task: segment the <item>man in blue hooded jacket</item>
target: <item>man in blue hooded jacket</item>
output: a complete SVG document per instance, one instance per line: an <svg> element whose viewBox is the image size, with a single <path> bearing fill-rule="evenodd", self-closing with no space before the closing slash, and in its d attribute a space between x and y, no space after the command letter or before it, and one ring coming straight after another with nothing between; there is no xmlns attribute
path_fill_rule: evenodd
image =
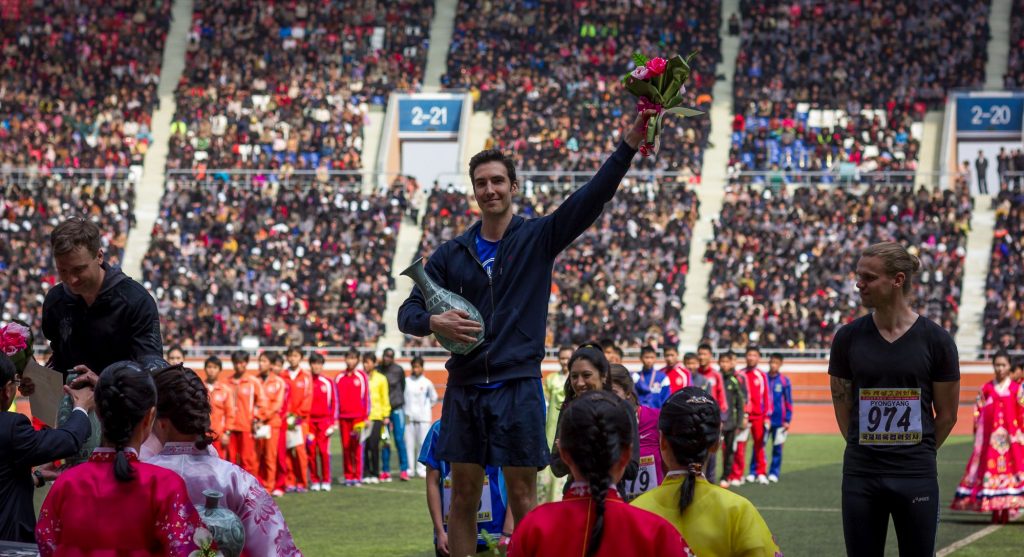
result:
<svg viewBox="0 0 1024 557"><path fill-rule="evenodd" d="M464 297L478 308L486 325L484 342L467 355L453 354L446 364L449 377L443 405L441 434L437 442L437 457L452 464L452 497L449 525L451 555L472 555L476 546L476 515L486 465L499 466L504 470L510 506L517 524L536 503L536 471L547 466L550 458L545 438L545 406L541 383L541 362L545 354L545 334L553 267L556 257L599 218L605 204L612 199L645 134L647 120L656 113L650 110L638 115L617 148L591 180L568 197L555 211L545 217L527 220L512 213L512 196L520 189L513 161L499 150L481 151L470 160L469 173L482 218L463 234L441 245L429 258L425 272L441 286ZM436 333L460 342L474 343L481 326L459 309L432 316L426 309L422 293L417 286L399 310L399 327L402 332L420 337Z"/></svg>

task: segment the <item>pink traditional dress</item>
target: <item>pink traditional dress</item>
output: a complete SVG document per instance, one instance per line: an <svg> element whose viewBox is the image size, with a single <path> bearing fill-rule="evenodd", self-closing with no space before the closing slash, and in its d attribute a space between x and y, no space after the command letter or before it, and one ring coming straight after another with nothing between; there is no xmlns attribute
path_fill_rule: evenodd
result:
<svg viewBox="0 0 1024 557"><path fill-rule="evenodd" d="M192 504L204 504L205 498L202 492L209 488L225 494L221 504L238 516L242 522L245 532L245 543L243 557L279 556L288 557L296 556L301 557L283 516L271 497L255 477L238 466L220 458L214 453L197 449L193 443L170 442L164 445L160 453L149 459L148 463L171 470L184 478Z"/></svg>
<svg viewBox="0 0 1024 557"><path fill-rule="evenodd" d="M993 380L985 384L978 396L975 413L975 445L964 475L958 487L951 508L985 512L1024 508L1024 403L1024 387L1009 379L1004 387L998 387Z"/></svg>
<svg viewBox="0 0 1024 557"><path fill-rule="evenodd" d="M114 477L113 466L116 454L112 448L97 448L86 462L62 473L48 494L42 506L36 529L36 536L41 556L96 556L117 555L121 557L163 556L186 557L200 549L195 540L197 529L205 529L196 509L189 500L185 483L178 475L161 467L139 462L136 453L131 450L126 454L135 471L135 478L130 482L120 482ZM109 520L96 520L107 516Z"/></svg>

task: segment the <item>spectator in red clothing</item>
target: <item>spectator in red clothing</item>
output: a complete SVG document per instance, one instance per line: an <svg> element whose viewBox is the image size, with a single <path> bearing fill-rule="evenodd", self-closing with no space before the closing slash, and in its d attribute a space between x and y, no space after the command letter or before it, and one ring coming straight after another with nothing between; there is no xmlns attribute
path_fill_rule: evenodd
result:
<svg viewBox="0 0 1024 557"><path fill-rule="evenodd" d="M360 434L369 416L370 406L369 379L363 370L359 368L360 356L358 349L352 348L345 355L346 369L336 377L338 400L338 420L343 450L344 468L344 485L352 486L361 484L362 468L362 446Z"/></svg>

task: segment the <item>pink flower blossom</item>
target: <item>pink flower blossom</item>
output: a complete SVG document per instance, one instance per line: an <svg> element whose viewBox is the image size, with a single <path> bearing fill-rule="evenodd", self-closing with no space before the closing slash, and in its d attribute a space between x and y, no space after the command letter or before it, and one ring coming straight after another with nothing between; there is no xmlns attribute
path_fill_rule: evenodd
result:
<svg viewBox="0 0 1024 557"><path fill-rule="evenodd" d="M11 356L28 347L28 340L30 333L28 328L17 323L11 322L0 329L0 347L6 356Z"/></svg>
<svg viewBox="0 0 1024 557"><path fill-rule="evenodd" d="M632 77L637 78L635 79L645 80L652 76L649 70L646 66L639 66L631 72Z"/></svg>
<svg viewBox="0 0 1024 557"><path fill-rule="evenodd" d="M655 77L662 74L665 70L667 66L667 62L664 58L656 57L649 60L646 64L646 68L649 70L651 77Z"/></svg>

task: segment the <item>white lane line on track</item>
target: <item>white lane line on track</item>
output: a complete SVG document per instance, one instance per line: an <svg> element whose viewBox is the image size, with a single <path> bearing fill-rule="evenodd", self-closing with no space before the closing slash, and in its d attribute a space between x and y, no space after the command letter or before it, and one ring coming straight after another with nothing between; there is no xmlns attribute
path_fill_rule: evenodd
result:
<svg viewBox="0 0 1024 557"><path fill-rule="evenodd" d="M936 557L945 557L962 548L999 530L1004 525L998 524L990 525L970 535L947 546L941 549L936 553Z"/></svg>

